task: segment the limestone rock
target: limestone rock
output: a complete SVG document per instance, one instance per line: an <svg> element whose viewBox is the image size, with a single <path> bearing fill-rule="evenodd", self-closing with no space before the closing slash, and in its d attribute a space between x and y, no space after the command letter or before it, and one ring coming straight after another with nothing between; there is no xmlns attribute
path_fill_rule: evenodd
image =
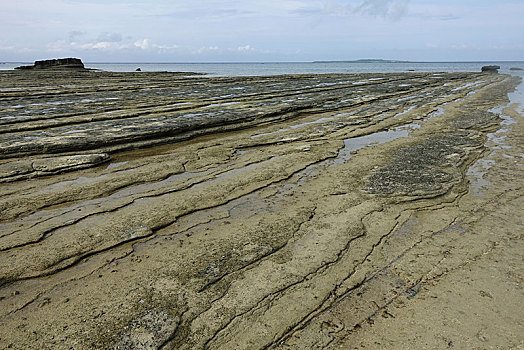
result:
<svg viewBox="0 0 524 350"><path fill-rule="evenodd" d="M78 58L62 58L60 59L56 59L35 61L34 66L21 66L14 68L19 70L42 69L85 69L83 62Z"/></svg>
<svg viewBox="0 0 524 350"><path fill-rule="evenodd" d="M483 72L498 73L498 69L500 69L500 66L496 65L489 65L487 66L483 66L481 70Z"/></svg>
<svg viewBox="0 0 524 350"><path fill-rule="evenodd" d="M86 154L50 157L38 158L33 159L29 158L3 163L0 164L0 183L17 181L42 176L66 172L93 167L109 161L109 155L103 154Z"/></svg>

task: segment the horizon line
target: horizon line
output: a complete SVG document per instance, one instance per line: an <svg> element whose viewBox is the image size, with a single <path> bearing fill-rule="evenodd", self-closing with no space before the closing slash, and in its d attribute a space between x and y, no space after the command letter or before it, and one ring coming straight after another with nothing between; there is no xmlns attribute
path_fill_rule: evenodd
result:
<svg viewBox="0 0 524 350"><path fill-rule="evenodd" d="M359 59L355 60L325 60L303 61L222 61L200 62L195 61L191 62L186 61L184 62L166 62L144 61L135 61L131 62L117 61L85 61L84 64L267 64L312 63L319 64L326 63L363 63L367 64L372 63L384 63L388 64L403 63L475 63L498 62L506 62L511 63L520 62L524 62L524 60L466 60L436 61L417 61L401 60L379 59ZM32 63L35 61L1 61L0 64L27 63Z"/></svg>

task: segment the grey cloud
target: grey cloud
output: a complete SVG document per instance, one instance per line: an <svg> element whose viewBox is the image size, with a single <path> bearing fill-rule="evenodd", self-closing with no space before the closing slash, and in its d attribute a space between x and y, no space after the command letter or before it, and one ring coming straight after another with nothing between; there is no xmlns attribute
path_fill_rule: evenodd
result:
<svg viewBox="0 0 524 350"><path fill-rule="evenodd" d="M102 33L97 39L98 42L121 42L122 40L122 35L118 33L109 33L105 32L107 33Z"/></svg>
<svg viewBox="0 0 524 350"><path fill-rule="evenodd" d="M290 11L290 14L294 15L303 16L312 16L317 15L322 11L317 8L300 8L298 9L297 9Z"/></svg>
<svg viewBox="0 0 524 350"><path fill-rule="evenodd" d="M401 18L407 13L409 4L409 0L365 0L353 11L356 13L362 13L374 16L378 16L390 19L396 20Z"/></svg>
<svg viewBox="0 0 524 350"><path fill-rule="evenodd" d="M444 21L456 20L460 19L460 17L450 14L449 15L441 16L440 19Z"/></svg>
<svg viewBox="0 0 524 350"><path fill-rule="evenodd" d="M83 31L74 30L69 32L69 41L72 42L76 41L77 39L85 34Z"/></svg>
<svg viewBox="0 0 524 350"><path fill-rule="evenodd" d="M357 4L348 4L334 0L324 1L324 12L331 15L342 16L348 16L362 14L376 17L380 17L391 20L397 20L406 15L407 14L410 0L364 0Z"/></svg>
<svg viewBox="0 0 524 350"><path fill-rule="evenodd" d="M235 9L225 9L203 8L192 8L190 9L182 9L178 11L174 12L145 16L143 17L164 17L187 18L224 18L240 16L253 15L255 12L247 11L242 11Z"/></svg>

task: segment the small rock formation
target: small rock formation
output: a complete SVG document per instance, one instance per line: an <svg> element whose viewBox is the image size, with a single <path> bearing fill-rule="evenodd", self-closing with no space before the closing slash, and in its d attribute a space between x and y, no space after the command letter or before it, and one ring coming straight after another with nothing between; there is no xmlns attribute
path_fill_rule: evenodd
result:
<svg viewBox="0 0 524 350"><path fill-rule="evenodd" d="M512 71L521 71L524 69L516 67L513 67L509 69Z"/></svg>
<svg viewBox="0 0 524 350"><path fill-rule="evenodd" d="M14 68L20 70L45 69L85 69L84 65L81 59L75 58L62 58L60 59L55 59L47 60L35 61L34 65L30 66L21 66Z"/></svg>
<svg viewBox="0 0 524 350"><path fill-rule="evenodd" d="M141 70L141 68L139 67L135 70L138 72L142 71Z"/></svg>
<svg viewBox="0 0 524 350"><path fill-rule="evenodd" d="M483 72L494 73L498 73L498 69L500 69L500 66L496 65L491 65L487 66L483 66L481 70Z"/></svg>

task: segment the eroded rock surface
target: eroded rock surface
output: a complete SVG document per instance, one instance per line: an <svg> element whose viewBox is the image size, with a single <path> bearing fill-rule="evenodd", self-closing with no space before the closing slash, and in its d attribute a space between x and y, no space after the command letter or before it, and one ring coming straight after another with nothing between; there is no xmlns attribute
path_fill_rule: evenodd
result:
<svg viewBox="0 0 524 350"><path fill-rule="evenodd" d="M522 219L516 214L522 207L522 115L506 96L520 83L516 77L475 73L417 73L211 78L170 73L73 72L56 74L35 72L1 72L0 107L0 346L17 349L236 349L309 349L396 346L409 338L408 348L421 348L410 330L406 312L434 314L437 307L420 296L471 292L456 281L470 267L479 282L489 254L517 251L507 247L522 246ZM495 335L480 327L480 335L466 345L446 322L418 321L431 323L434 337L423 341L435 349L451 343L473 348L491 344L518 345L521 313L492 319L509 325ZM503 290L509 290L514 303L519 294L513 282L522 283L522 275L507 263L512 280L496 281L506 287L475 293L500 298ZM396 338L387 329L395 329L395 314L404 337ZM475 334L476 329L464 328L463 332ZM473 314L464 316L472 324Z"/></svg>

